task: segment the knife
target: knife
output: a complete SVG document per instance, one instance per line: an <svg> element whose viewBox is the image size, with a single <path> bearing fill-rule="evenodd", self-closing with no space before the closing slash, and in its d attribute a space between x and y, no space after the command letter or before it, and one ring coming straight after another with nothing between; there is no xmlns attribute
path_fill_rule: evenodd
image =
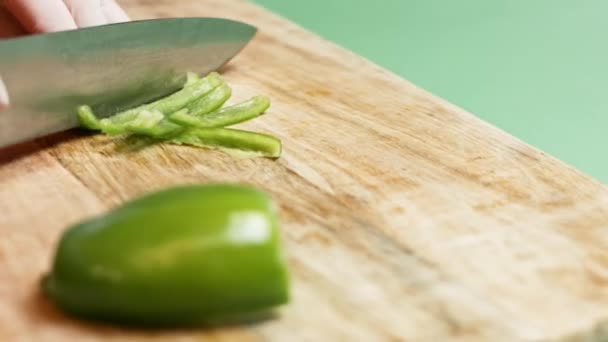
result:
<svg viewBox="0 0 608 342"><path fill-rule="evenodd" d="M205 74L218 69L229 61L242 50L258 31L255 27L241 22L218 18L173 18L169 19L152 19L29 36L0 41L0 77L5 83L11 104L0 112L0 148L79 126L74 110L78 105L89 104L101 117L160 98L178 90L184 85L187 71Z"/></svg>

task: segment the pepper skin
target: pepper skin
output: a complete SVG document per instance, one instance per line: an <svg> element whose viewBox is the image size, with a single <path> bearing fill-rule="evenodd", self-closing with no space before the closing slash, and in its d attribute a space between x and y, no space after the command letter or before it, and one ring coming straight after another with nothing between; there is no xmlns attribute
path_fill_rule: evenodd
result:
<svg viewBox="0 0 608 342"><path fill-rule="evenodd" d="M189 114L187 111L179 111L170 115L169 119L178 124L184 126L189 126L199 128L214 128L230 126L236 124L250 120L263 114L270 107L270 101L267 97L261 96L255 96L249 100L233 106L223 108L213 112L197 116Z"/></svg>
<svg viewBox="0 0 608 342"><path fill-rule="evenodd" d="M282 152L282 142L277 138L271 135L227 128L201 128L197 129L188 129L172 140L172 143L180 145L182 144L194 146L207 147L215 147L239 150L245 152L249 152L266 157L275 159L280 157Z"/></svg>
<svg viewBox="0 0 608 342"><path fill-rule="evenodd" d="M147 195L119 207L106 214L75 225L65 232L58 245L51 271L42 280L43 292L66 313L89 319L109 321L122 324L161 327L220 323L244 319L266 313L289 300L288 275L280 244L279 225L274 204L266 194L248 185L211 184L174 187Z"/></svg>

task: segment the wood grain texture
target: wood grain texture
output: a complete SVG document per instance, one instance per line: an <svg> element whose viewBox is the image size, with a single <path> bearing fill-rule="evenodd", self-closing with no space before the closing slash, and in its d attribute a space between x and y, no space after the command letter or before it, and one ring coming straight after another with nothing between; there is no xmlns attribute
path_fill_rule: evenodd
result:
<svg viewBox="0 0 608 342"><path fill-rule="evenodd" d="M462 341L608 341L608 190L600 183L378 67L248 2L232 0L177 1L173 0L123 0L122 4L134 18L181 16L219 16L243 20L260 27L258 37L222 72L234 88L234 101L259 93L268 94L274 103L266 116L243 126L272 133L284 140L284 156L277 161L262 159L236 159L220 152L173 146L156 146L137 151L117 151L110 138L67 132L0 152L0 341L14 341ZM293 299L277 319L252 326L152 333L76 321L60 314L38 293L37 282L49 265L55 243L65 226L105 210L145 192L176 184L217 181L248 182L268 191L280 205L284 239L292 275Z"/></svg>

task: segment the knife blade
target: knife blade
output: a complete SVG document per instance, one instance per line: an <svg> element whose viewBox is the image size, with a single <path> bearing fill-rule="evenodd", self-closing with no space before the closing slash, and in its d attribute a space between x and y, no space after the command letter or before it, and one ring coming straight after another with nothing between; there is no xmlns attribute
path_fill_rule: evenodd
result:
<svg viewBox="0 0 608 342"><path fill-rule="evenodd" d="M174 92L183 86L188 71L204 74L216 70L228 62L242 50L257 32L256 28L245 23L221 18L172 18L142 20L24 37L0 41L0 77L5 83L10 100L9 107L0 112L0 148L75 127L79 124L74 112L77 106L88 103L102 118L118 111L151 101Z"/></svg>

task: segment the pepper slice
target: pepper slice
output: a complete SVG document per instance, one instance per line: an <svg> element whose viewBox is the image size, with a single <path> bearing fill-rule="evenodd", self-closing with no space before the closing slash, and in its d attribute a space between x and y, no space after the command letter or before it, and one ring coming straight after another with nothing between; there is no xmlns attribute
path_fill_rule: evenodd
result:
<svg viewBox="0 0 608 342"><path fill-rule="evenodd" d="M171 141L175 144L183 144L202 147L221 148L235 149L246 152L256 153L268 158L279 158L282 152L282 143L278 138L266 134L234 129L224 128L199 128L187 130Z"/></svg>
<svg viewBox="0 0 608 342"><path fill-rule="evenodd" d="M142 124L132 121L128 123L127 130L132 133L143 135L155 138L163 139L180 134L180 133L185 131L185 128L169 121L163 115L158 121L151 124L151 120ZM185 108L178 111L174 114L187 114L188 110Z"/></svg>
<svg viewBox="0 0 608 342"><path fill-rule="evenodd" d="M126 133L125 124L134 119L143 111L148 111L152 112L157 111L164 114L170 114L183 108L192 102L206 95L211 92L216 88L224 84L219 74L214 72L199 81L193 76L189 76L185 86L180 90L164 98L158 100L151 103L142 105L116 114L108 118L101 119L100 124L101 130L105 133L111 135L116 135Z"/></svg>
<svg viewBox="0 0 608 342"><path fill-rule="evenodd" d="M42 280L43 292L66 313L80 317L131 325L156 326L173 326L194 325L247 319L270 310L289 301L289 285L287 267L280 247L279 226L275 205L266 194L252 187L243 185L213 184L175 187L150 194L123 205L106 214L75 225L64 233L57 248L51 271Z"/></svg>
<svg viewBox="0 0 608 342"><path fill-rule="evenodd" d="M187 72L186 76L187 78L185 84L185 86L187 86L195 83L196 82L200 81L202 79L195 73L191 72Z"/></svg>
<svg viewBox="0 0 608 342"><path fill-rule="evenodd" d="M98 119L93 112L91 107L87 105L77 107L77 116L79 120L81 126L91 130L100 130L101 128L100 123Z"/></svg>
<svg viewBox="0 0 608 342"><path fill-rule="evenodd" d="M232 94L232 90L227 84L223 83L212 91L206 96L201 97L197 100L193 101L187 106L188 112L192 115L197 116L206 114L216 110L221 107L228 100Z"/></svg>
<svg viewBox="0 0 608 342"><path fill-rule="evenodd" d="M137 117L125 124L126 130L131 131L136 131L140 129L145 129L153 127L159 124L165 117L161 111L155 110L144 110L138 113Z"/></svg>
<svg viewBox="0 0 608 342"><path fill-rule="evenodd" d="M259 116L265 112L270 107L270 100L264 96L255 96L249 100L233 106L223 108L217 111L201 116L190 115L188 112L177 112L169 116L170 120L180 125L201 128L209 128L224 127L247 121Z"/></svg>
<svg viewBox="0 0 608 342"><path fill-rule="evenodd" d="M108 118L99 120L89 106L80 106L77 111L81 126L89 129L100 130L111 135L130 133L154 138L160 141L169 141L175 144L185 144L195 146L245 151L272 158L279 158L282 150L281 141L273 136L246 131L222 128L224 127L250 120L264 113L270 107L270 100L263 96L256 96L243 103L220 109L232 94L232 90L217 73L212 73L202 79L193 73L188 73L186 82L182 90L157 101L122 112Z"/></svg>

